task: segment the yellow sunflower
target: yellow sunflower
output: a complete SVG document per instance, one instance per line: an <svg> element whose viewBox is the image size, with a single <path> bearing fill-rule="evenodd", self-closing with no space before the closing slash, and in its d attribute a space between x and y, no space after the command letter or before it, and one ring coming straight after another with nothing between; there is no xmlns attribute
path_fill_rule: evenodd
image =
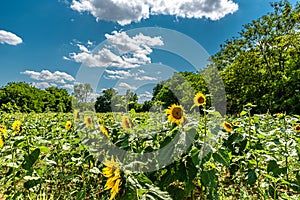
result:
<svg viewBox="0 0 300 200"><path fill-rule="evenodd" d="M4 142L1 135L0 136L0 147L1 149L4 145Z"/></svg>
<svg viewBox="0 0 300 200"><path fill-rule="evenodd" d="M103 123L101 126L100 124L100 129L103 134L105 134L106 138L107 137L108 139L109 135L108 131L104 125Z"/></svg>
<svg viewBox="0 0 300 200"><path fill-rule="evenodd" d="M114 161L114 160L113 156L111 160L106 160L104 163L105 166L102 171L104 176L108 179L104 187L105 190L111 190L111 195L110 200L114 199L117 194L119 193L121 182L121 173L120 168L118 162Z"/></svg>
<svg viewBox="0 0 300 200"><path fill-rule="evenodd" d="M199 92L195 95L194 100L194 104L200 106L201 106L206 104L206 99L205 95L200 92Z"/></svg>
<svg viewBox="0 0 300 200"><path fill-rule="evenodd" d="M65 127L65 128L67 131L71 129L72 125L72 122L71 121L67 121Z"/></svg>
<svg viewBox="0 0 300 200"><path fill-rule="evenodd" d="M5 137L9 136L7 134L7 130L5 125L0 125L0 136L2 133Z"/></svg>
<svg viewBox="0 0 300 200"><path fill-rule="evenodd" d="M131 120L127 117L126 116L122 116L122 126L126 131L131 128L132 128L132 124Z"/></svg>
<svg viewBox="0 0 300 200"><path fill-rule="evenodd" d="M296 125L295 128L295 130L298 134L300 131L300 125Z"/></svg>
<svg viewBox="0 0 300 200"><path fill-rule="evenodd" d="M226 122L225 121L222 125L227 132L231 132L233 129L232 130L232 125L230 123Z"/></svg>
<svg viewBox="0 0 300 200"><path fill-rule="evenodd" d="M85 116L84 118L84 122L87 127L92 127L92 117L90 116Z"/></svg>
<svg viewBox="0 0 300 200"><path fill-rule="evenodd" d="M184 120L183 113L184 115L183 108L181 105L172 104L174 105L170 106L169 107L166 111L167 116L168 114L168 119L169 121L177 124L178 125L182 124Z"/></svg>
<svg viewBox="0 0 300 200"><path fill-rule="evenodd" d="M13 129L15 134L16 134L20 132L21 130L21 121L19 120L15 120L12 125L12 131Z"/></svg>

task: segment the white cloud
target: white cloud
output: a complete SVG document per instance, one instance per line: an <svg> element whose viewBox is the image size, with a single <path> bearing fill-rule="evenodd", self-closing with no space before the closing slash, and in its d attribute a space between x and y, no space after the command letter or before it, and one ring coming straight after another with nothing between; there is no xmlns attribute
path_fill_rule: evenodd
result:
<svg viewBox="0 0 300 200"><path fill-rule="evenodd" d="M23 72L20 73L27 75L32 79L44 82L65 84L67 80L68 81L70 82L75 80L72 76L64 72L56 71L53 73L47 70L42 70L41 72L37 72L29 70L27 70Z"/></svg>
<svg viewBox="0 0 300 200"><path fill-rule="evenodd" d="M138 97L140 103L142 103L147 100L151 100L153 96L149 91L145 91L143 94L139 94Z"/></svg>
<svg viewBox="0 0 300 200"><path fill-rule="evenodd" d="M32 82L31 85L37 88L43 89L51 87L57 87L57 84L45 82Z"/></svg>
<svg viewBox="0 0 300 200"><path fill-rule="evenodd" d="M225 15L235 13L238 9L238 4L233 2L232 0L154 0L156 1L150 0L72 0L71 8L81 13L84 12L89 12L95 17L97 21L100 20L113 21L118 23L121 25L125 25L129 24L133 22L138 22L142 20L150 17L150 15L172 15L177 17L188 18L197 18L197 19L205 17L214 20L222 19Z"/></svg>
<svg viewBox="0 0 300 200"><path fill-rule="evenodd" d="M122 82L120 84L119 82L118 89L120 88L125 89L135 90L137 88L134 86L132 86L126 83Z"/></svg>
<svg viewBox="0 0 300 200"><path fill-rule="evenodd" d="M21 44L23 42L22 38L19 37L13 33L2 30L0 30L0 44L4 44L15 45Z"/></svg>
<svg viewBox="0 0 300 200"><path fill-rule="evenodd" d="M128 36L126 32L118 32L114 31L111 35L107 34L105 35L108 44L100 50L96 52L92 52L88 50L88 48L80 44L76 44L81 52L77 53L70 53L70 58L76 62L81 63L89 67L114 67L126 69L135 68L141 65L151 63L151 59L149 56L152 52L151 47L160 46L164 44L161 37L154 37L146 36L140 33L132 37Z"/></svg>
<svg viewBox="0 0 300 200"><path fill-rule="evenodd" d="M152 81L157 80L157 78L149 76L143 76L139 77L135 77L134 80L143 81L147 80L148 81Z"/></svg>

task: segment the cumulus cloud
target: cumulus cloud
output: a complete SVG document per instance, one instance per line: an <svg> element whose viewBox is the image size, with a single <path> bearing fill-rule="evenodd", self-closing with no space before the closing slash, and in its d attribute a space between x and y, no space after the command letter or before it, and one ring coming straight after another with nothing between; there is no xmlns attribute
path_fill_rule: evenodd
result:
<svg viewBox="0 0 300 200"><path fill-rule="evenodd" d="M147 100L151 100L153 96L149 91L145 91L144 93L138 95L139 102L143 103L143 102Z"/></svg>
<svg viewBox="0 0 300 200"><path fill-rule="evenodd" d="M48 82L65 84L67 80L68 82L76 80L70 75L64 72L56 71L53 73L47 70L43 70L40 72L39 72L28 70L25 71L20 73L23 74L28 75L30 78L35 80Z"/></svg>
<svg viewBox="0 0 300 200"><path fill-rule="evenodd" d="M70 53L69 57L76 62L81 63L89 67L114 67L126 69L135 68L141 65L151 63L151 59L149 56L152 52L152 47L164 45L163 41L161 37L154 37L146 36L141 33L136 35L132 37L128 36L126 32L119 32L115 31L110 34L106 34L105 36L107 39L107 45L102 49L95 52L91 52L88 48L81 44L77 44L81 52L77 53Z"/></svg>
<svg viewBox="0 0 300 200"><path fill-rule="evenodd" d="M45 82L32 82L31 85L37 88L45 89L46 88L53 87L57 87L57 84Z"/></svg>
<svg viewBox="0 0 300 200"><path fill-rule="evenodd" d="M126 83L122 82L118 85L118 90L121 89L127 89L134 90L137 88L134 86L132 86Z"/></svg>
<svg viewBox="0 0 300 200"><path fill-rule="evenodd" d="M139 77L134 77L134 80L143 81L147 81L145 80L149 81L153 81L158 80L156 77L146 76L141 76Z"/></svg>
<svg viewBox="0 0 300 200"><path fill-rule="evenodd" d="M91 13L95 17L97 21L100 20L113 21L118 23L121 25L125 25L129 24L133 22L138 22L143 19L147 19L152 15L170 15L178 17L187 18L195 18L199 19L204 17L213 20L217 20L223 18L225 15L235 13L238 9L238 4L233 2L232 0L154 0L107 0L72 0L71 8L81 13L86 12Z"/></svg>
<svg viewBox="0 0 300 200"><path fill-rule="evenodd" d="M5 44L14 45L14 46L22 43L23 42L22 38L21 38L15 34L13 33L2 30L0 30L0 44Z"/></svg>

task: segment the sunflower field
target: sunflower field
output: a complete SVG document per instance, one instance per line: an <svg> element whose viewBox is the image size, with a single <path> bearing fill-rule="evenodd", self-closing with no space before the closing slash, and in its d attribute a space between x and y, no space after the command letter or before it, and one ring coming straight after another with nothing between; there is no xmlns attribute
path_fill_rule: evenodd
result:
<svg viewBox="0 0 300 200"><path fill-rule="evenodd" d="M0 199L126 199L130 200L139 199L289 199L300 199L300 115L288 116L283 113L258 115L251 114L251 105L245 106L243 111L237 116L228 116L224 120L215 110L205 109L205 97L199 94L195 98L195 105L204 112L187 113L181 105L172 105L164 112L135 113L133 109L127 113L109 113L95 114L76 111L71 114L56 113L34 114L12 114L0 113ZM140 162L134 162L139 158L133 155L145 155L165 148L172 142L176 145L157 156L157 160L146 157ZM120 152L131 152L133 156L125 158ZM167 161L163 165L160 161Z"/></svg>

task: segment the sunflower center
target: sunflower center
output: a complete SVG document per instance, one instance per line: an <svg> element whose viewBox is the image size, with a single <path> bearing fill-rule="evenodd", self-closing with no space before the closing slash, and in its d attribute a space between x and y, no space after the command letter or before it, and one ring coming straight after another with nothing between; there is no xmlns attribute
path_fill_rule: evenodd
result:
<svg viewBox="0 0 300 200"><path fill-rule="evenodd" d="M204 102L204 98L203 97L199 97L198 99L198 103L201 104L205 103Z"/></svg>
<svg viewBox="0 0 300 200"><path fill-rule="evenodd" d="M296 131L300 131L300 126L296 126Z"/></svg>
<svg viewBox="0 0 300 200"><path fill-rule="evenodd" d="M172 111L172 116L176 119L181 119L183 115L183 112L181 108L174 108Z"/></svg>

